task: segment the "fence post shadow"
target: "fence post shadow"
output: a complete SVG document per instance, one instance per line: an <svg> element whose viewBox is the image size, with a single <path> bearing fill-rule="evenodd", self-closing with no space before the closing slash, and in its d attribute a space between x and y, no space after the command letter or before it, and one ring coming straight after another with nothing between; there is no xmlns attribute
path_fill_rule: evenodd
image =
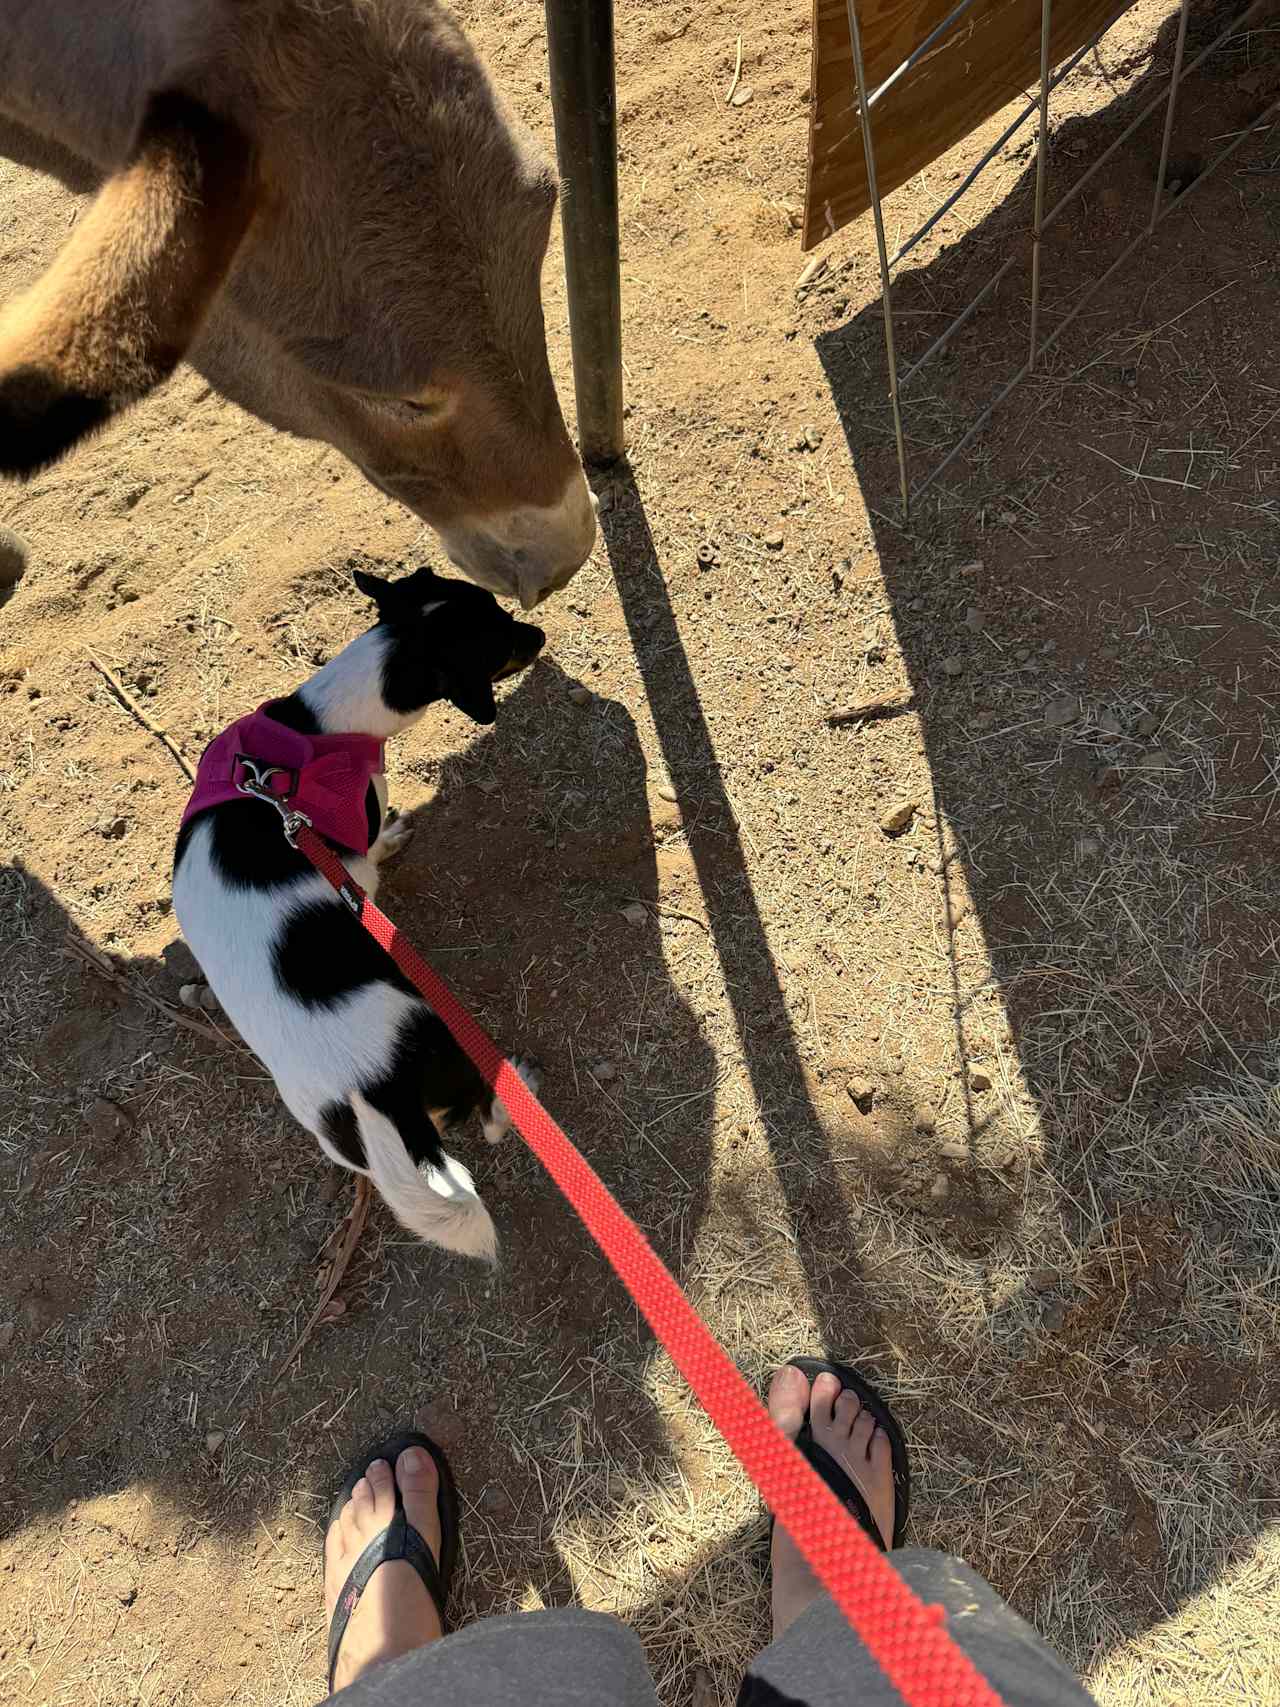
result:
<svg viewBox="0 0 1280 1707"><path fill-rule="evenodd" d="M826 1206L843 1201L830 1139L815 1104L788 1006L783 977L774 956L749 871L736 812L726 786L631 464L626 460L611 471L615 500L602 519L607 553L668 772L684 814L688 840L745 1065L789 1218L791 1234L825 1353L849 1355L851 1332L868 1352L883 1344L874 1291L864 1284L856 1257L846 1250L838 1274L832 1275L830 1261L817 1255L808 1231Z"/></svg>

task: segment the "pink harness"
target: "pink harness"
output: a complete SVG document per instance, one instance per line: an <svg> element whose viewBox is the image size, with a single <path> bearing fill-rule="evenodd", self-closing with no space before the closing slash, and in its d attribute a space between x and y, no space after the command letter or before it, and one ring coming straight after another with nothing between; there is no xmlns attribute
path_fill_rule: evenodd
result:
<svg viewBox="0 0 1280 1707"><path fill-rule="evenodd" d="M199 761L194 789L183 812L182 824L210 807L250 797L241 785L254 782L310 820L317 833L344 848L364 855L370 848L366 796L372 778L383 773L384 742L378 738L356 734L308 735L296 732L271 718L268 702L220 733L206 748Z"/></svg>

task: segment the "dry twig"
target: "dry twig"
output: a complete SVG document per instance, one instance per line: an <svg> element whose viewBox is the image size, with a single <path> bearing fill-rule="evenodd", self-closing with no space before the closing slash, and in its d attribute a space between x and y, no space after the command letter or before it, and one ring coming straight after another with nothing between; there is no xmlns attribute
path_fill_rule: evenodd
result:
<svg viewBox="0 0 1280 1707"><path fill-rule="evenodd" d="M826 720L829 725L836 726L858 721L878 719L900 714L913 708L915 698L911 693L887 692L859 704L835 709L827 714Z"/></svg>
<svg viewBox="0 0 1280 1707"><path fill-rule="evenodd" d="M742 38L739 34L737 42L736 62L732 80L724 99L726 105L730 104L739 84L742 64Z"/></svg>
<svg viewBox="0 0 1280 1707"><path fill-rule="evenodd" d="M189 1030L249 1054L244 1045L206 1021L198 1019L181 1008L154 994L140 981L122 970L106 955L86 942L69 929L65 938L68 951L81 959L95 972L107 981L128 990L135 997Z"/></svg>
<svg viewBox="0 0 1280 1707"><path fill-rule="evenodd" d="M122 704L142 727L165 745L190 781L195 782L195 772L169 733L151 720L125 688L118 678L96 653L89 649L87 655L90 662L104 678Z"/></svg>
<svg viewBox="0 0 1280 1707"><path fill-rule="evenodd" d="M337 1289L346 1272L367 1220L373 1194L367 1176L357 1175L354 1203L343 1225L341 1240L330 1264L319 1302L298 1338L278 1369L275 1378L278 1384L305 1347L317 1325L325 1315Z"/></svg>

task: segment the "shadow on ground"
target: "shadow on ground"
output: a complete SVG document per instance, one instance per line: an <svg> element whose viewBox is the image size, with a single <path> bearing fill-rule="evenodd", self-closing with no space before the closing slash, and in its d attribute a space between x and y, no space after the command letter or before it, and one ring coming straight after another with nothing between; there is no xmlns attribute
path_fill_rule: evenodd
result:
<svg viewBox="0 0 1280 1707"><path fill-rule="evenodd" d="M1043 1318L1028 1341L966 1346L966 1360L936 1363L938 1401L993 1418L995 1454L937 1415L931 1440L959 1493L999 1457L1042 1470L1018 1537L987 1534L974 1565L1088 1665L1232 1572L1266 1533L1280 1489L1276 1430L1254 1441L1254 1416L1274 1412L1277 1327L1271 1175L1277 826L1274 717L1275 375L1280 369L1274 277L1274 147L1261 131L1216 178L1196 183L1203 164L1275 99L1280 73L1243 39L1184 85L1169 177L1191 191L969 448L901 525L879 299L846 320L848 286L836 273L805 310L871 517L885 586L850 613L863 697L900 689L924 742L938 831L920 842L956 924L949 944L960 1060L980 1063L1039 1130L1028 1172L1053 1183L1060 1220L1031 1283L1043 1290ZM1021 263L906 394L904 417L914 481L936 465L1024 359L1029 271ZM1123 148L1046 241L1042 332L1050 332L1150 213L1160 142L1160 114ZM1020 173L972 228L899 276L894 301L903 372L1027 235L1034 195L1034 149L1025 143ZM1162 28L1154 59L1125 95L1093 116L1055 123L1050 150L1050 198L1070 184L1167 81L1177 14ZM895 763L909 739L896 722L852 721L844 748L853 778ZM1191 19L1188 60L1240 9L1217 6ZM1002 1140L984 1130L969 1099L970 1147L998 1173ZM876 656L878 618L886 617L902 662ZM933 1531L948 1546L946 1511Z"/></svg>
<svg viewBox="0 0 1280 1707"><path fill-rule="evenodd" d="M195 1034L170 1017L184 973L157 960L121 960L112 985L63 948L74 926L49 888L17 861L3 870L9 1136L1 1161L5 1182L3 1472L0 1537L122 1489L202 1534L250 1535L291 1506L314 1520L356 1446L413 1413L453 1454L468 1515L468 1590L475 1612L517 1602L530 1585L553 1603L573 1598L552 1535L577 1456L606 1440L619 1491L661 1474L669 1444L646 1385L653 1345L623 1293L518 1139L491 1153L475 1133L466 1153L504 1241L496 1274L418 1246L376 1204L337 1325L325 1326L278 1385L274 1373L311 1308L318 1250L349 1201L349 1183L286 1116L263 1069L237 1044ZM706 1202L710 1108L715 1066L696 1018L666 976L657 916L656 850L643 761L626 708L597 697L586 715L570 703L565 676L545 660L506 695L497 728L442 763L416 760L400 805L417 806L415 841L385 877L380 897L500 1040L542 1059L545 1098L626 1199L660 1205L645 1229L677 1273ZM41 1069L46 1050L71 1064L60 1082Z"/></svg>

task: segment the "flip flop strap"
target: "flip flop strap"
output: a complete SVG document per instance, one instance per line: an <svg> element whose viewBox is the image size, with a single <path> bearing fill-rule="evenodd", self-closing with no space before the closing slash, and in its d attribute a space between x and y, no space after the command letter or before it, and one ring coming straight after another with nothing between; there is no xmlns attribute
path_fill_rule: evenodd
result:
<svg viewBox="0 0 1280 1707"><path fill-rule="evenodd" d="M828 1486L846 1506L865 1532L881 1552L887 1552L886 1545L863 1492L840 1464L814 1440L807 1428L795 1442L799 1449Z"/></svg>
<svg viewBox="0 0 1280 1707"><path fill-rule="evenodd" d="M390 1524L371 1539L359 1556L348 1575L338 1598L329 1630L329 1691L333 1692L337 1658L348 1623L376 1569L384 1563L404 1560L412 1566L432 1599L443 1629L445 1596L437 1564L427 1544L414 1526L408 1523L403 1510L397 1510Z"/></svg>

